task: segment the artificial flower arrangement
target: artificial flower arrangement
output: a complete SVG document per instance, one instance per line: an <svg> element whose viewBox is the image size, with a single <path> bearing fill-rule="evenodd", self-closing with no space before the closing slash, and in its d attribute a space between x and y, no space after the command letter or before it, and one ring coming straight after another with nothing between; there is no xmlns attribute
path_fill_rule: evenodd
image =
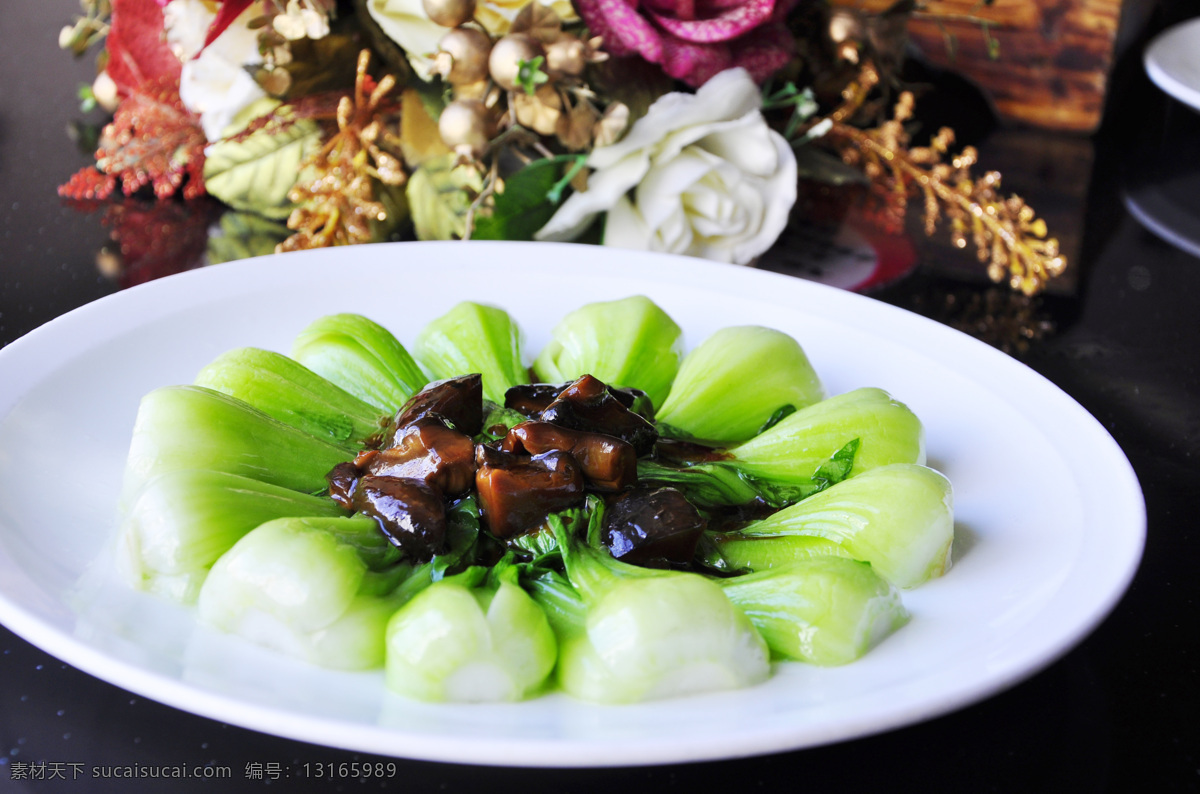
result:
<svg viewBox="0 0 1200 794"><path fill-rule="evenodd" d="M84 14L63 31L60 44L80 55L102 41L97 79L83 95L114 113L97 142L96 161L59 188L65 198L89 200L151 192L161 202L187 202L209 195L236 211L229 220L244 234L274 230L277 251L398 239L576 240L750 265L774 244L796 213L798 192L810 184L854 185L876 224L902 229L910 204L918 204L926 234L946 226L956 247L975 250L993 280L1032 295L1067 265L1041 219L1018 197L1001 194L999 173L973 174L977 156L970 146L953 153L953 131L944 128L920 147L911 141L914 97L897 79L895 53L879 43L917 4L905 0L876 18L832 7L822 0L276 0L82 0Z"/></svg>

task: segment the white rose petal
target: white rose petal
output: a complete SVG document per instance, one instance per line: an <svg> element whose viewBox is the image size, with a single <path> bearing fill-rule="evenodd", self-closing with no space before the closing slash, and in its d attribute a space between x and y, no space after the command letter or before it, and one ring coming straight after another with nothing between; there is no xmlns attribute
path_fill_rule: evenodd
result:
<svg viewBox="0 0 1200 794"><path fill-rule="evenodd" d="M245 10L230 26L196 57L183 63L180 79L180 97L185 107L199 115L201 127L210 141L218 140L225 134L232 120L242 109L266 95L244 67L261 63L262 59L258 45L258 31L248 28L249 21L263 14L261 4L255 3Z"/></svg>
<svg viewBox="0 0 1200 794"><path fill-rule="evenodd" d="M215 17L215 13L201 0L171 0L163 9L163 17L165 38L172 52L183 62L190 60L202 49L209 26Z"/></svg>
<svg viewBox="0 0 1200 794"><path fill-rule="evenodd" d="M716 75L694 94L672 93L658 99L620 142L594 150L586 164L593 169L586 189L569 197L536 236L540 239L571 240L579 234L601 213L607 213L604 238L605 245L692 255L737 264L747 264L768 249L783 230L796 197L797 168L794 154L784 138L769 128L760 111L761 95L745 69L731 69Z"/></svg>
<svg viewBox="0 0 1200 794"><path fill-rule="evenodd" d="M388 37L397 43L405 52L416 74L423 80L429 80L432 75L433 60L431 56L438 51L440 40L450 30L429 20L423 8L422 0L369 0L367 7L368 13Z"/></svg>

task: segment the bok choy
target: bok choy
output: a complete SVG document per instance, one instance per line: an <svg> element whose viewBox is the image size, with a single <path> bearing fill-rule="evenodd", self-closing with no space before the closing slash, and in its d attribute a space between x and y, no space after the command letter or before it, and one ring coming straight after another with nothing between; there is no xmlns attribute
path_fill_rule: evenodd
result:
<svg viewBox="0 0 1200 794"><path fill-rule="evenodd" d="M248 404L204 387L185 385L158 388L145 396L139 405L126 464L123 502L128 505L146 481L157 474L185 469L201 469L231 473L312 494L326 489L325 474L339 463L354 458L354 448L325 441L272 418Z"/></svg>
<svg viewBox="0 0 1200 794"><path fill-rule="evenodd" d="M682 329L659 307L645 296L634 296L620 300L588 304L566 315L553 329L551 339L534 362L534 370L542 381L556 383L572 381L589 374L613 387L631 387L645 391L655 408L663 404L679 369L682 356Z"/></svg>
<svg viewBox="0 0 1200 794"><path fill-rule="evenodd" d="M535 589L535 598L545 598L548 590L559 595L551 609L560 632L559 683L568 694L584 700L605 703L632 703L709 691L749 686L765 680L769 673L768 647L747 617L731 603L718 584L696 573L639 567L614 559L598 542L603 507L593 499L590 520L578 509L549 517L558 539L569 582L578 591L583 610L571 609L571 599L558 588ZM588 526L588 540L575 536L581 526Z"/></svg>
<svg viewBox="0 0 1200 794"><path fill-rule="evenodd" d="M823 388L804 351L792 337L776 330L759 326L739 326L720 329L685 356L668 396L656 414L656 420L673 434L727 445L752 438L777 415L784 415L817 402L824 397Z"/></svg>
<svg viewBox="0 0 1200 794"><path fill-rule="evenodd" d="M464 301L426 325L418 335L414 345L417 357L435 379L444 379L470 373L482 374L484 399L500 405L505 403L505 393L510 387L529 383L528 372L521 359L520 330L508 313L500 308Z"/></svg>
<svg viewBox="0 0 1200 794"><path fill-rule="evenodd" d="M953 494L949 479L935 470L914 464L897 464L871 469L760 520L754 521L734 532L713 534L721 556L730 568L758 570L789 564L794 556L809 557L814 541L798 542L802 537L837 543L856 559L869 562L882 577L902 588L909 588L944 573L950 565L953 536Z"/></svg>
<svg viewBox="0 0 1200 794"><path fill-rule="evenodd" d="M120 543L122 552L119 562L133 585L181 602L193 602L212 564L248 532L268 520L284 517L309 516L341 517L345 512L330 500L225 472L187 469L167 472L149 480L138 493L121 526Z"/></svg>
<svg viewBox="0 0 1200 794"><path fill-rule="evenodd" d="M914 413L881 389L863 388L823 400L823 387L800 344L781 332L754 325L722 329L682 358L681 329L658 305L638 296L587 305L561 318L531 372L522 361L520 328L501 308L464 301L425 326L408 351L387 329L357 314L318 318L295 339L292 358L252 347L229 351L201 369L193 385L160 388L142 398L127 458L118 549L133 585L184 602L195 600L203 623L321 666L343 669L380 668L391 691L427 702L512 702L555 688L592 703L631 703L753 685L768 678L772 658L835 666L854 660L908 620L899 593L947 570L953 538L953 500L949 481L925 464L924 429Z"/></svg>
<svg viewBox="0 0 1200 794"><path fill-rule="evenodd" d="M908 613L902 604L898 590L874 572L869 564L834 555L812 557L779 568L718 580L726 596L748 616L776 656L826 666L839 665L854 661L908 620Z"/></svg>
<svg viewBox="0 0 1200 794"><path fill-rule="evenodd" d="M229 395L247 403L276 419L318 437L340 444L351 443L357 446L382 430L389 418L387 414L282 354L256 348L241 348L224 353L199 372L194 383Z"/></svg>
<svg viewBox="0 0 1200 794"><path fill-rule="evenodd" d="M363 401L386 413L394 411L430 380L392 333L377 323L358 314L343 313L321 317L302 330L293 341L291 356L303 365Z"/></svg>
<svg viewBox="0 0 1200 794"><path fill-rule="evenodd" d="M382 667L385 657L385 634L388 621L410 593L396 589L411 571L411 566L389 562L386 557L370 553L386 543L373 519L359 517L343 518L284 518L266 522L248 533L214 564L198 595L199 616L203 623L323 667L351 670Z"/></svg>
<svg viewBox="0 0 1200 794"><path fill-rule="evenodd" d="M558 644L541 608L517 583L517 567L482 568L474 567L430 585L394 614L387 626L386 682L393 691L419 700L461 702L500 702L521 700L541 691L555 666Z"/></svg>
<svg viewBox="0 0 1200 794"><path fill-rule="evenodd" d="M817 402L788 416L744 443L718 450L678 467L654 460L639 460L638 468L640 480L675 486L701 506L744 505L759 500L777 509L807 497L835 483L881 465L925 462L924 431L920 421L908 408L880 389L863 388Z"/></svg>

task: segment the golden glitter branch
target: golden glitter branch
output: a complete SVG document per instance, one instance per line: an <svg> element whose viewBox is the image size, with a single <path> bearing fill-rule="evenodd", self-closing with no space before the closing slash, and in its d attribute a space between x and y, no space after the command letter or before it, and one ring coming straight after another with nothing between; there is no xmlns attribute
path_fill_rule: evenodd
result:
<svg viewBox="0 0 1200 794"><path fill-rule="evenodd" d="M1018 195L1003 196L1000 191L1001 175L993 170L975 179L970 170L977 162L977 151L967 146L956 155L948 155L955 138L952 129L942 128L927 147L911 147L904 125L912 116L914 102L911 92L902 93L894 108L893 117L874 128L862 129L847 123L879 77L868 63L855 81L843 93L844 103L828 116L809 125L810 130L823 123L828 129L816 140L834 148L845 162L862 169L882 202L885 221L902 228L910 197L922 196L925 234L933 236L942 217L949 219L952 244L963 249L973 242L980 261L988 264L988 276L997 283L1007 279L1010 287L1030 296L1042 290L1048 280L1061 274L1067 265L1056 238L1048 238L1046 224Z"/></svg>
<svg viewBox="0 0 1200 794"><path fill-rule="evenodd" d="M336 116L337 130L321 148L306 160L301 169L304 175L290 193L289 198L298 205L288 218L288 227L296 232L277 246L279 252L366 242L374 240L372 224L389 222L389 212L381 198L377 182L386 187L404 185L406 176L401 158L387 149L396 149L395 136L387 132L386 117L395 111L385 101L397 83L393 75L386 75L374 86L367 73L370 53L366 49L359 55L354 94L342 96L337 105Z"/></svg>

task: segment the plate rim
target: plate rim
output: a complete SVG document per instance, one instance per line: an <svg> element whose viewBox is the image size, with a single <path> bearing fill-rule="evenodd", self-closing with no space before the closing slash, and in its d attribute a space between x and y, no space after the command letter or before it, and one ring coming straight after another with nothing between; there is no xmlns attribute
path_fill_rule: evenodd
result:
<svg viewBox="0 0 1200 794"><path fill-rule="evenodd" d="M1164 64L1163 54L1171 54L1173 50L1181 41L1186 43L1189 38L1194 40L1194 47L1200 50L1200 16L1176 24L1159 33L1146 48L1143 59L1144 68L1153 83L1170 96L1200 112L1200 82L1193 84L1186 82Z"/></svg>
<svg viewBox="0 0 1200 794"><path fill-rule="evenodd" d="M287 738L395 757L485 765L565 767L635 766L733 758L807 748L877 734L945 714L994 695L1053 663L1094 630L1120 601L1137 571L1145 541L1146 523L1144 498L1131 463L1102 425L1076 400L1039 373L986 344L952 328L888 304L831 287L765 271L746 270L734 280L778 284L783 291L811 292L834 304L871 307L890 323L908 324L1000 364L995 369L1017 367L1041 390L1066 403L1117 465L1111 472L1132 502L1123 505L1133 523L1122 569L1114 572L1112 584L1071 632L1056 638L1049 653L1026 653L1038 660L1012 659L1003 674L934 702L912 704L882 720L875 716L801 742L776 730L736 745L647 751L632 747L615 762L611 752L603 758L584 758L588 742L577 747L560 739L475 742L471 752L440 746L437 737L345 723L337 734L346 741L331 741L328 719L294 714L281 726L278 706L242 703L223 693L199 692L203 704L188 703L196 698L196 687L188 682L151 672L110 656L52 628L48 638L38 618L0 592L0 621L26 640L94 676L182 710ZM190 271L121 291L75 309L26 334L0 350L0 371L57 334L69 334L76 325L88 325L92 317L162 293L185 292L195 280L241 281L248 270L256 279L272 268L298 268L304 256L317 266L330 252L312 251L265 257ZM555 246L571 246L571 256L598 257L633 255L650 263L665 283L685 272L713 281L730 275L729 265L647 252L614 252L599 247L549 243L457 242L449 243L389 243L376 246L420 246L433 253L446 245L528 249L549 261ZM0 424L12 408L9 391L0 383ZM0 545L0 564L9 561Z"/></svg>

